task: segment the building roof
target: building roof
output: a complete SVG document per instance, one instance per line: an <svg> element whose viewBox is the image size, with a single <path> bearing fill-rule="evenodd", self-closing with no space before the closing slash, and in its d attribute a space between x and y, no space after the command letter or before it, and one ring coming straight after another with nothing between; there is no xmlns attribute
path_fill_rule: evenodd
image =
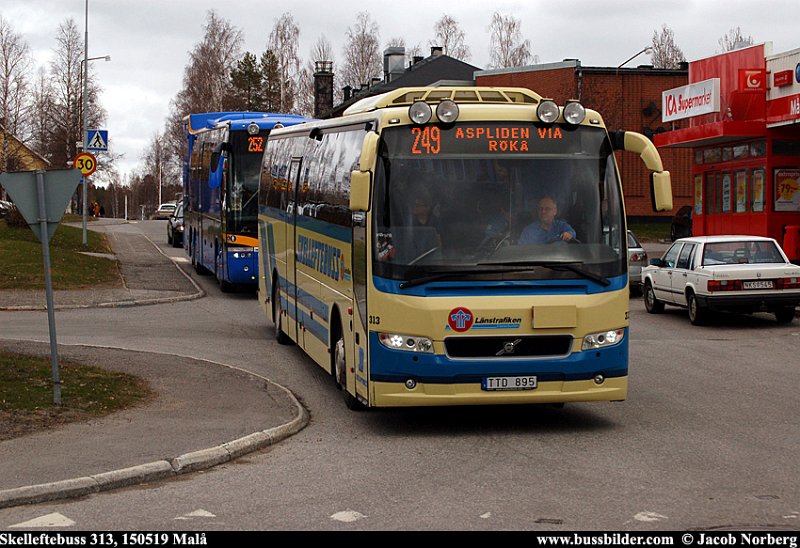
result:
<svg viewBox="0 0 800 548"><path fill-rule="evenodd" d="M26 166L27 167L35 169L45 168L50 166L50 161L45 158L33 149L29 147L13 134L7 131L4 126L0 123L0 144L6 138L10 138L9 140L14 143L15 147L14 153L21 151L23 152L25 157L21 158Z"/></svg>
<svg viewBox="0 0 800 548"><path fill-rule="evenodd" d="M446 84L474 85L474 75L480 68L441 53L434 53L428 57L413 63L400 74L389 80L384 79L377 84L361 90L354 90L353 96L339 105L333 107L330 111L321 114L319 118L328 118L341 116L348 107L360 100L368 97L385 93L403 87L419 87Z"/></svg>

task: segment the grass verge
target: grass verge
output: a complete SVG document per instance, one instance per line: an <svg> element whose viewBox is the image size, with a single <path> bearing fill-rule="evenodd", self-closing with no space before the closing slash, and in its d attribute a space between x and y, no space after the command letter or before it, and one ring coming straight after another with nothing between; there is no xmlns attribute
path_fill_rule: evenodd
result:
<svg viewBox="0 0 800 548"><path fill-rule="evenodd" d="M628 222L628 229L634 233L638 240L645 242L655 242L663 240L669 241L670 237L670 231L671 223L669 219L665 222Z"/></svg>
<svg viewBox="0 0 800 548"><path fill-rule="evenodd" d="M53 402L53 388L50 358L32 356L0 350L0 440L9 439L68 423L96 418L148 401L154 394L144 380L134 376L68 361L59 360L62 406L55 406Z"/></svg>
<svg viewBox="0 0 800 548"><path fill-rule="evenodd" d="M82 229L61 224L50 243L51 269L54 289L58 290L94 287L115 287L121 285L121 279L117 263L106 258L86 255L80 252L111 253L110 247L104 235L93 231L87 231L87 239L88 247L84 247L82 241ZM0 290L19 289L44 289L44 273L41 243L29 228L10 228L5 221L0 221Z"/></svg>

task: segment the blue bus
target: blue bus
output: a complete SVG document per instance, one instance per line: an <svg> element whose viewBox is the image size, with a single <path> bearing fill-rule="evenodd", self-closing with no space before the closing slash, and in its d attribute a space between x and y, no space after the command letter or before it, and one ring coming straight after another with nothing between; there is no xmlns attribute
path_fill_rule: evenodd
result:
<svg viewBox="0 0 800 548"><path fill-rule="evenodd" d="M306 118L294 115L256 112L211 112L187 115L184 124L188 141L187 156L183 163L184 247L196 271L201 274L213 273L224 293L235 289L258 289L258 249L257 228L259 172L267 137L272 129L307 122Z"/></svg>

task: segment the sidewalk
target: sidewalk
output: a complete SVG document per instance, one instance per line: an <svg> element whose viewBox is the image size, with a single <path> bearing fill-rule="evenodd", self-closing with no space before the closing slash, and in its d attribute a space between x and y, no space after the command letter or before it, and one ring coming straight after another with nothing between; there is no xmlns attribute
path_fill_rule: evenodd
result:
<svg viewBox="0 0 800 548"><path fill-rule="evenodd" d="M147 404L92 421L66 425L47 431L0 442L0 508L84 495L134 484L149 482L215 466L277 442L301 430L308 423L308 414L288 390L261 377L212 362L159 354L80 346L61 346L59 357L132 374L147 380L157 396ZM130 306L199 298L205 293L143 234L109 232L109 239L125 281L124 287L81 291L56 291L54 300L57 308ZM0 310L45 310L44 292L0 291ZM0 340L0 348L49 357L49 344ZM6 322L14 313L2 312Z"/></svg>

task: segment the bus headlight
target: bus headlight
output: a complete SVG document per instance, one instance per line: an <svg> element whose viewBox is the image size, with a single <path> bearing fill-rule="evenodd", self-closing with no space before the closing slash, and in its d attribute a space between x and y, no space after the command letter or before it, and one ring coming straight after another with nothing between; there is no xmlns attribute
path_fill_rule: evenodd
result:
<svg viewBox="0 0 800 548"><path fill-rule="evenodd" d="M590 334L585 336L583 340L582 349L583 351L608 347L618 344L624 339L625 329L616 329L618 330L613 330Z"/></svg>
<svg viewBox="0 0 800 548"><path fill-rule="evenodd" d="M553 123L558 119L560 112L558 105L553 100L542 100L539 104L536 111L539 120L544 123Z"/></svg>
<svg viewBox="0 0 800 548"><path fill-rule="evenodd" d="M456 103L450 100L445 100L440 102L436 109L437 118L444 123L450 123L455 122L459 114L459 108Z"/></svg>
<svg viewBox="0 0 800 548"><path fill-rule="evenodd" d="M570 101L565 105L563 113L566 122L572 125L578 125L582 123L586 116L586 111L582 104L576 101Z"/></svg>
<svg viewBox="0 0 800 548"><path fill-rule="evenodd" d="M421 353L433 353L433 345L431 339L424 337L386 333L379 333L379 340L383 346L395 350L400 350Z"/></svg>
<svg viewBox="0 0 800 548"><path fill-rule="evenodd" d="M409 116L412 122L418 125L422 125L428 123L432 116L432 110L430 106L423 101L417 101L409 107Z"/></svg>

